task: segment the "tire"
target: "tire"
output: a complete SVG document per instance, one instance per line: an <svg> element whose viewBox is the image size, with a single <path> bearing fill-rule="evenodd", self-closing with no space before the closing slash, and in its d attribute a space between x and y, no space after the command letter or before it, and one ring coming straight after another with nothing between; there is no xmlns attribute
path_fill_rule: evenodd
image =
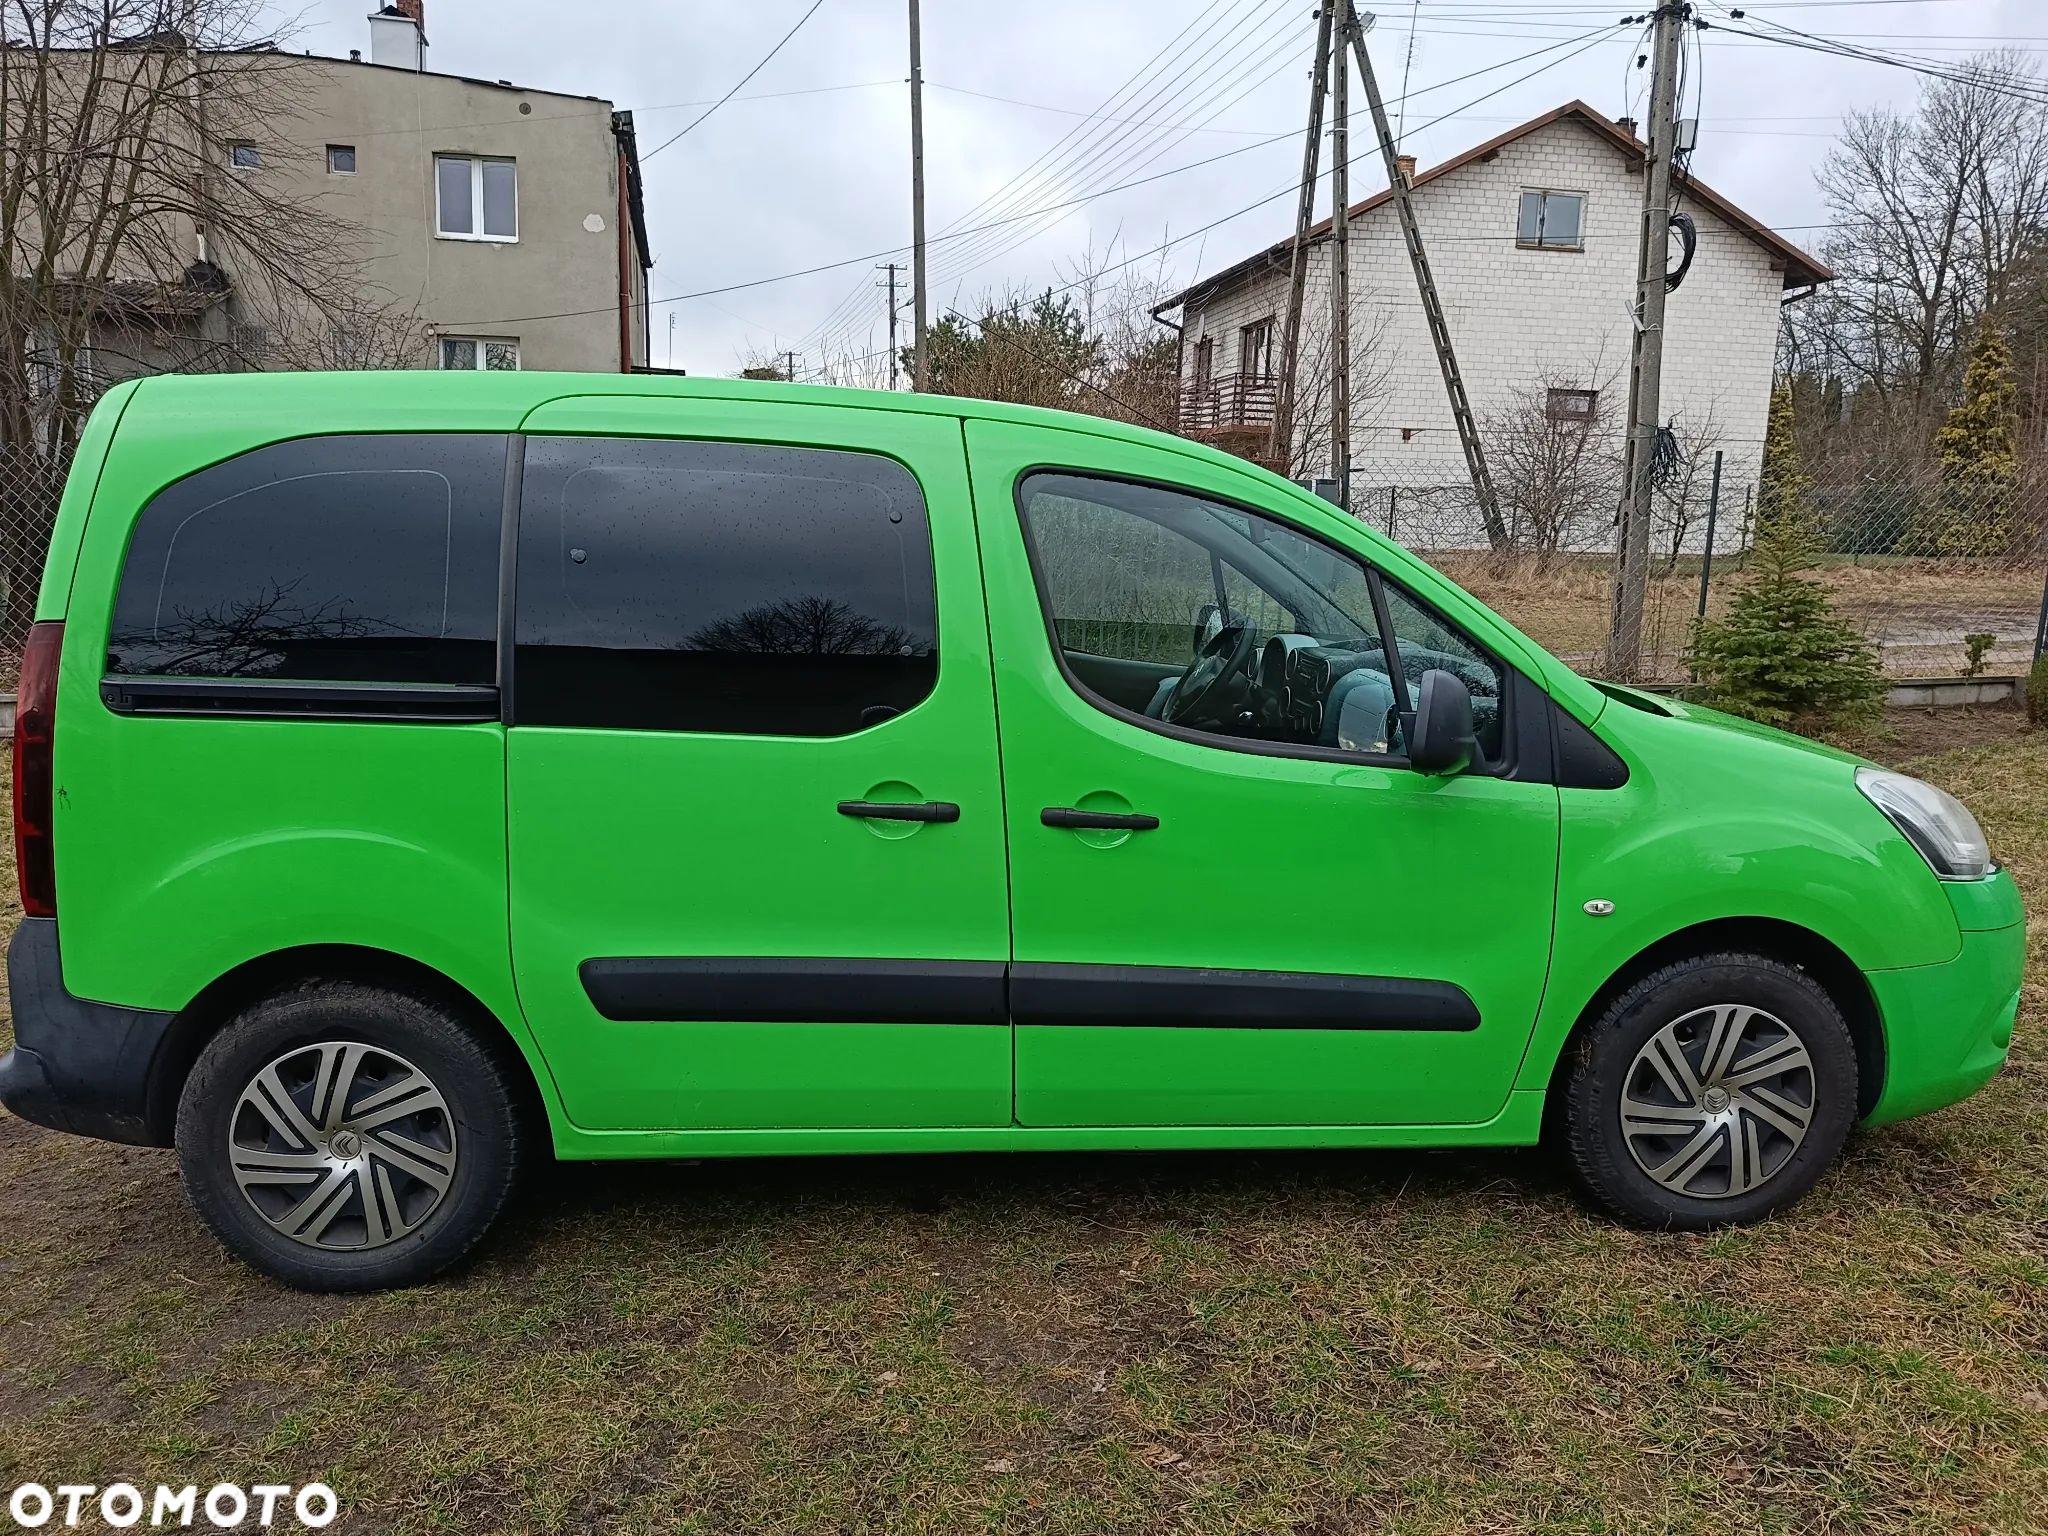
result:
<svg viewBox="0 0 2048 1536"><path fill-rule="evenodd" d="M184 1185L195 1210L230 1253L287 1285L307 1291L361 1291L419 1284L448 1269L474 1250L506 1207L528 1157L531 1140L513 1072L460 1020L436 1004L400 992L352 982L321 980L252 1004L205 1046L182 1090L174 1133Z"/></svg>
<svg viewBox="0 0 2048 1536"><path fill-rule="evenodd" d="M1831 998L1807 973L1783 962L1753 954L1715 953L1668 964L1625 989L1578 1040L1564 1086L1562 1116L1568 1160L1589 1198L1633 1226L1697 1231L1758 1221L1800 1199L1838 1155L1856 1119L1858 1063L1849 1028Z"/></svg>

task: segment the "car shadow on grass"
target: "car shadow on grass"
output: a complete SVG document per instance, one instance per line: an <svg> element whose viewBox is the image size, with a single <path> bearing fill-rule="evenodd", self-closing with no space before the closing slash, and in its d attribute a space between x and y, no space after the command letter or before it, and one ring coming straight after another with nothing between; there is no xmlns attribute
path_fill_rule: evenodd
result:
<svg viewBox="0 0 2048 1536"><path fill-rule="evenodd" d="M1342 1201L1384 1213L1403 1206L1425 1220L1434 1208L1454 1206L1469 1217L1477 1204L1510 1207L1573 1200L1563 1170L1546 1148L1469 1150L917 1154L726 1158L650 1163L559 1163L541 1172L515 1207L493 1248L502 1255L542 1247L559 1228L616 1218L629 1226L649 1221L755 1232L931 1217L968 1229L1002 1226L1131 1229L1154 1223L1237 1219L1249 1213Z"/></svg>

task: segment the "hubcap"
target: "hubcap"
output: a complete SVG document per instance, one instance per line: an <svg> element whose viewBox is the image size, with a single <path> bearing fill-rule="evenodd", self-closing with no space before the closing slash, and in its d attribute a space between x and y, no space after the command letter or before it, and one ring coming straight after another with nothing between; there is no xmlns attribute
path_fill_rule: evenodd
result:
<svg viewBox="0 0 2048 1536"><path fill-rule="evenodd" d="M1803 1142L1816 1106L1816 1083L1810 1054L1796 1033L1779 1018L1749 1005L1726 1003L1694 1010L1660 1029L1636 1055L1623 1082L1620 1112L1622 1135L1639 1168L1659 1185L1690 1198L1718 1199L1747 1194L1778 1174Z"/></svg>
<svg viewBox="0 0 2048 1536"><path fill-rule="evenodd" d="M456 1127L444 1096L426 1075L403 1057L359 1042L325 1042L288 1052L259 1071L240 1095L230 1122L228 1151L233 1174L245 1198L263 1220L292 1240L322 1250L361 1250L381 1247L418 1229L436 1211L452 1184L457 1158Z"/></svg>

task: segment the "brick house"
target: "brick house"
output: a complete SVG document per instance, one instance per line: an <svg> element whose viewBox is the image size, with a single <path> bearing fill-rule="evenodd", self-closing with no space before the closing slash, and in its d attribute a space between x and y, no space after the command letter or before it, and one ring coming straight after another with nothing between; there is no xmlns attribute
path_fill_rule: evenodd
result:
<svg viewBox="0 0 2048 1536"><path fill-rule="evenodd" d="M1555 458L1555 445L1529 452L1528 435L1583 436L1605 470L1592 475L1557 547L1592 548L1611 537L1615 468L1624 425L1645 149L1627 121L1617 122L1574 100L1418 174L1407 161L1419 223L1504 507L1515 498L1517 442L1525 459ZM1466 470L1388 191L1350 207L1353 378L1352 509L1422 547L1467 548L1481 540ZM1832 276L1823 265L1706 186L1686 179L1680 206L1698 227L1697 253L1668 307L1662 413L1698 470L1725 452L1722 509L1738 513L1760 463L1781 307ZM1180 429L1263 459L1287 308L1290 238L1256 253L1174 295L1158 313L1181 310ZM1312 232L1291 473L1328 473L1327 354L1331 226L1326 218ZM1698 519L1688 513L1671 538L1697 548ZM1705 473L1696 474L1696 500L1705 497Z"/></svg>

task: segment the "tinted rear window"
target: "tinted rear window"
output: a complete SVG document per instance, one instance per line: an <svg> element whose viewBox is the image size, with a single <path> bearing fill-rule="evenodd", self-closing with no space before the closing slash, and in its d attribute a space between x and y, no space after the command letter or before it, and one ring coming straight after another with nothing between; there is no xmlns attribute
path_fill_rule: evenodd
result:
<svg viewBox="0 0 2048 1536"><path fill-rule="evenodd" d="M904 467L878 456L820 449L691 441L536 437L528 442L519 538L514 723L780 735L837 736L877 724L928 696L937 679L936 620L929 528L920 489Z"/></svg>
<svg viewBox="0 0 2048 1536"><path fill-rule="evenodd" d="M498 559L506 439L498 436L394 434L303 439L260 449L199 472L158 493L137 520L116 601L106 668L112 674L367 682L489 684L495 677Z"/></svg>

